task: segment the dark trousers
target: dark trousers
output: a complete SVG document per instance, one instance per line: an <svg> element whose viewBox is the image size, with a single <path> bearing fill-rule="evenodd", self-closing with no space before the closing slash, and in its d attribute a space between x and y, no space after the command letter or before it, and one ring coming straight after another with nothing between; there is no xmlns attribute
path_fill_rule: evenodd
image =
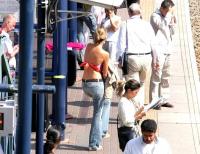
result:
<svg viewBox="0 0 200 154"><path fill-rule="evenodd" d="M118 128L118 133L119 145L121 150L124 151L126 145L128 141L132 139L137 137L137 135L135 131L131 129L133 128L131 127L127 127L123 126L123 127Z"/></svg>

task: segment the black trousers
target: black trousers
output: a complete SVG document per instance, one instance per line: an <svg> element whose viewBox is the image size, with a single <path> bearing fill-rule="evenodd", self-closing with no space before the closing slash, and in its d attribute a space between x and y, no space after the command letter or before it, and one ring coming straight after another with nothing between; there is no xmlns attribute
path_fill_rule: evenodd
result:
<svg viewBox="0 0 200 154"><path fill-rule="evenodd" d="M128 141L132 139L137 137L137 135L135 131L131 129L133 128L131 127L127 127L123 126L123 127L118 128L118 133L119 145L121 150L124 151L126 145Z"/></svg>

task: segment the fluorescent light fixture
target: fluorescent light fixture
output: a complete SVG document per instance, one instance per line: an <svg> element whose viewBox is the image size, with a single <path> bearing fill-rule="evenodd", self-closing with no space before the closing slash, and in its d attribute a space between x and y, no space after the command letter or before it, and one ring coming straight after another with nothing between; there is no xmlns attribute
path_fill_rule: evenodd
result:
<svg viewBox="0 0 200 154"><path fill-rule="evenodd" d="M120 7L124 0L69 0L71 1L79 3L87 4L91 5L98 6L106 8L119 7Z"/></svg>

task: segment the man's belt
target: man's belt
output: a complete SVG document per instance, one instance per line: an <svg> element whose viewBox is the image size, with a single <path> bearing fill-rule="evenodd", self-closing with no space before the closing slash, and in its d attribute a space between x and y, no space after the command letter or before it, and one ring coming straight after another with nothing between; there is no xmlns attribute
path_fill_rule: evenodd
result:
<svg viewBox="0 0 200 154"><path fill-rule="evenodd" d="M127 53L127 55L148 55L152 53L150 52L146 53Z"/></svg>

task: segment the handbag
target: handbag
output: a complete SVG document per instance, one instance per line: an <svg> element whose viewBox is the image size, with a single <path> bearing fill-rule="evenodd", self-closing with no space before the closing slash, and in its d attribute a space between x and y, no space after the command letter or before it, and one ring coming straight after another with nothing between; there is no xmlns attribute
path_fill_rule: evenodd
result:
<svg viewBox="0 0 200 154"><path fill-rule="evenodd" d="M131 127L121 126L123 127L118 127L118 123L119 115L117 118L117 130L118 134L119 146L122 151L124 151L126 145L128 141L139 136L139 134Z"/></svg>
<svg viewBox="0 0 200 154"><path fill-rule="evenodd" d="M128 32L127 25L127 20L126 22L126 47L125 51L122 56L122 69L123 75L127 75L129 72L128 57L127 53L128 47L128 34L127 30Z"/></svg>
<svg viewBox="0 0 200 154"><path fill-rule="evenodd" d="M122 56L122 69L123 75L127 75L129 71L128 70L128 66L129 68L128 63L128 56L126 51L125 51Z"/></svg>

